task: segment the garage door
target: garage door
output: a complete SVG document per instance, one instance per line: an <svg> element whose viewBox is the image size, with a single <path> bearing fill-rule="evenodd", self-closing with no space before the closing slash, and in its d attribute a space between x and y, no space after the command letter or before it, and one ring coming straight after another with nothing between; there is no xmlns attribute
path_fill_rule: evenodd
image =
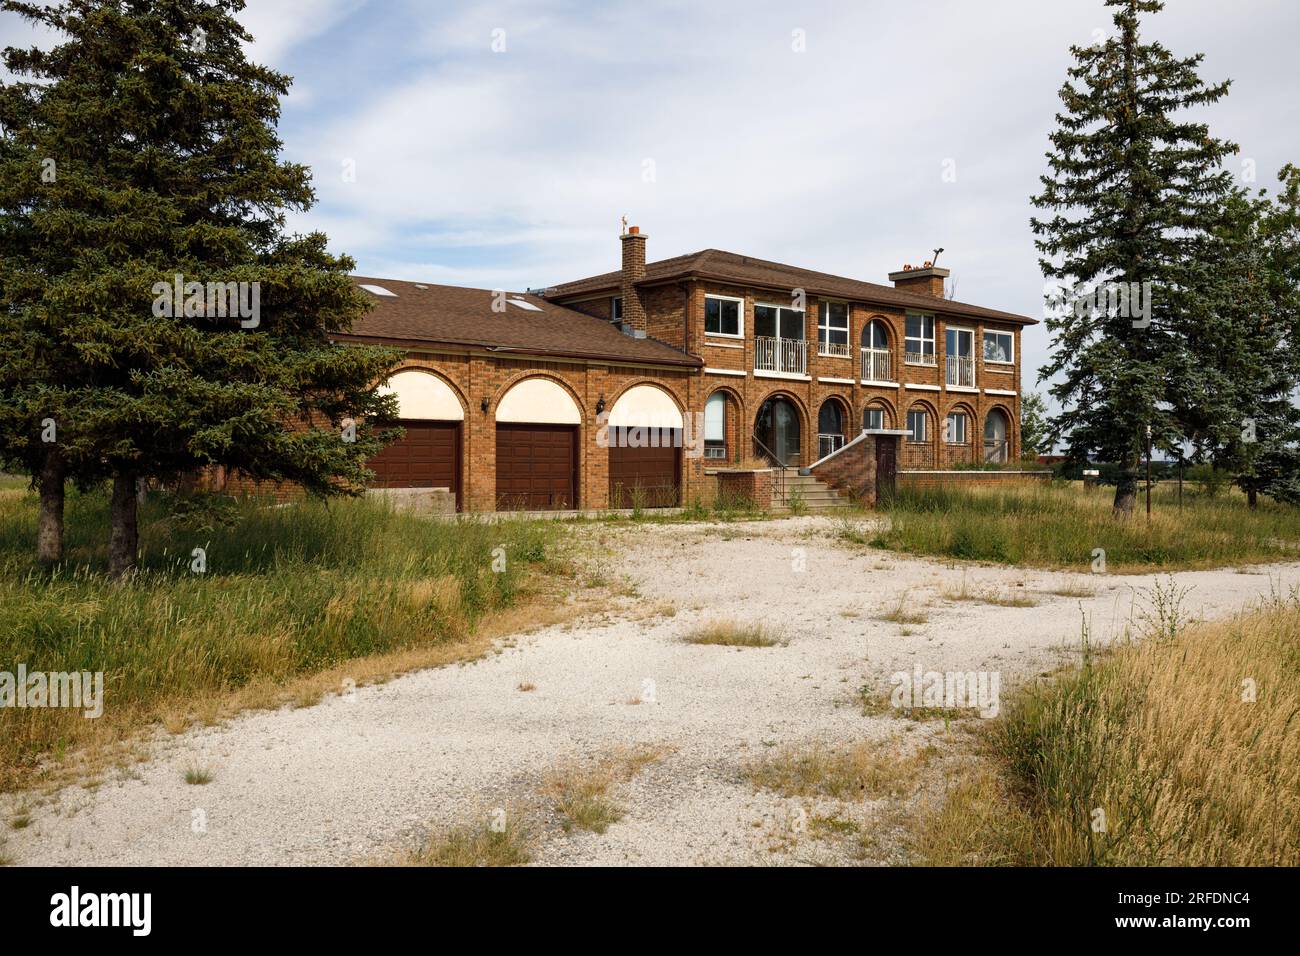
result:
<svg viewBox="0 0 1300 956"><path fill-rule="evenodd" d="M499 510L559 510L576 508L577 430L575 426L565 425L511 423L497 425L496 472L497 506Z"/></svg>
<svg viewBox="0 0 1300 956"><path fill-rule="evenodd" d="M460 423L399 420L393 424L405 430L405 436L387 447L367 464L376 474L372 483L373 487L408 488L448 487L456 494L459 507L460 499Z"/></svg>
<svg viewBox="0 0 1300 956"><path fill-rule="evenodd" d="M614 508L654 507L674 507L680 503L680 456L681 432L660 433L661 443L671 435L673 447L609 447L609 488L610 506Z"/></svg>

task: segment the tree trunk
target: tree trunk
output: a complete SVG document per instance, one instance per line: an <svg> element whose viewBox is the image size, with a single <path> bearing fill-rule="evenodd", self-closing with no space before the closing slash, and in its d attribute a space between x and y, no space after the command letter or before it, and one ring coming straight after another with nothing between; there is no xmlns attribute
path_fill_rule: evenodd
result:
<svg viewBox="0 0 1300 956"><path fill-rule="evenodd" d="M65 481L66 475L66 463L60 450L52 448L47 455L38 479L40 499L36 545L37 561L49 567L63 559Z"/></svg>
<svg viewBox="0 0 1300 956"><path fill-rule="evenodd" d="M1125 462L1119 471L1113 507L1113 515L1117 518L1126 519L1132 517L1137 495L1137 462Z"/></svg>
<svg viewBox="0 0 1300 956"><path fill-rule="evenodd" d="M138 539L136 483L134 476L120 475L114 478L110 507L111 528L109 550L109 573L112 578L121 579L133 573L136 567L138 547Z"/></svg>
<svg viewBox="0 0 1300 956"><path fill-rule="evenodd" d="M1257 491L1255 487L1252 486L1247 489L1248 506L1253 509L1257 507Z"/></svg>

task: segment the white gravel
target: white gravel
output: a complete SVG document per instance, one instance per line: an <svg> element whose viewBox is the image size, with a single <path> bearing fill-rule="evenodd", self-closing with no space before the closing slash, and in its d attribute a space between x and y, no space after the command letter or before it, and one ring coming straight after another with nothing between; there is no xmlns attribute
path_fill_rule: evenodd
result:
<svg viewBox="0 0 1300 956"><path fill-rule="evenodd" d="M49 798L5 797L6 817L26 804L32 823L7 835L4 851L21 865L336 864L381 859L429 829L484 820L495 806L530 806L536 815L537 863L656 864L801 862L834 854L814 841L772 854L791 802L754 790L743 778L743 766L776 745L880 738L928 727L886 715L865 717L855 698L863 684L884 690L896 670L999 670L1003 687L1050 668L1077 647L1084 613L1098 642L1121 633L1138 595L1154 578L1067 574L917 560L844 544L837 539L838 519L812 516L761 523L576 527L597 543L602 570L614 579L626 574L638 592L596 619L538 630L478 662L419 672L303 709L248 714L228 724L158 739L148 761L123 770L93 789L72 786ZM638 742L676 748L616 794L627 815L604 834L562 834L536 800L537 781L559 760L599 757ZM1300 579L1300 564L1178 574L1178 584L1191 588L1184 607L1198 616L1219 616ZM789 642L774 648L736 649L685 644L680 637L699 622L715 618L765 621ZM1033 593L1038 606L1018 608L941 597L965 587ZM929 618L908 627L878 619L905 593ZM1078 580L1099 590L1090 598L1054 597L1044 590ZM182 774L192 763L212 770L211 784L187 785ZM677 608L673 615L651 613L667 601Z"/></svg>

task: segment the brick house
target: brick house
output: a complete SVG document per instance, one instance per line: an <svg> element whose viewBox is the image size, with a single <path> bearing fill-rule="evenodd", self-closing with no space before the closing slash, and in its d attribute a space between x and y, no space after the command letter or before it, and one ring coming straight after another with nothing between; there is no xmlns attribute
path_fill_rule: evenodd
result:
<svg viewBox="0 0 1300 956"><path fill-rule="evenodd" d="M782 466L836 473L825 461L863 432L899 435L898 465L902 470L946 468L959 463L1019 457L1020 330L1034 319L944 299L946 270L927 265L890 274L890 287L713 250L646 263L646 236L634 227L621 236L621 269L521 295L371 278L355 280L375 299L375 309L339 341L382 343L406 350L406 360L386 385L397 394L406 435L373 461L377 486L450 489L460 510L626 507L635 500L652 506L711 500L718 490L717 471L741 459L764 458Z"/></svg>

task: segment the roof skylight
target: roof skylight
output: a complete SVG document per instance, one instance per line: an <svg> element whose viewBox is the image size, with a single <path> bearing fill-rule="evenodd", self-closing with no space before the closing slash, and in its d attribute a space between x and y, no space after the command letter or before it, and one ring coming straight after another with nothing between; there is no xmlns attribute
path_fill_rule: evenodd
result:
<svg viewBox="0 0 1300 956"><path fill-rule="evenodd" d="M382 286L370 284L359 284L361 288L377 296L392 297L397 297L395 293Z"/></svg>
<svg viewBox="0 0 1300 956"><path fill-rule="evenodd" d="M543 311L540 307L523 299L517 298L510 298L506 300L511 304L523 309L531 311Z"/></svg>

